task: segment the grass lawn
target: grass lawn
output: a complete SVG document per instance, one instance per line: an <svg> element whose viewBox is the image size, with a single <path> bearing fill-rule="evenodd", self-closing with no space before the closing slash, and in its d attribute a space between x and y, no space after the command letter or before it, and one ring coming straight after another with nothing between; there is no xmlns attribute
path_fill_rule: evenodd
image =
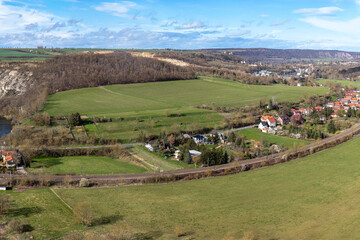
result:
<svg viewBox="0 0 360 240"><path fill-rule="evenodd" d="M360 237L360 230L356 227L360 222L360 207L358 199L360 184L360 164L358 160L359 155L357 151L353 151L360 143L360 138L351 141L336 147L299 160L275 166L230 176L167 184L97 189L61 189L57 191L67 202L73 205L81 198L90 202L96 211L96 215L101 216L111 215L113 211L119 211L127 222L134 227L145 231L158 230L170 234L176 226L186 231L192 231L195 238L200 239L220 239L228 232L233 232L240 237L244 231L251 231L261 239L355 239Z"/></svg>
<svg viewBox="0 0 360 240"><path fill-rule="evenodd" d="M118 174L127 173L131 174L142 173L147 172L147 170L141 167L119 159L115 159L107 157L97 156L78 156L74 157L62 157L58 158L50 157L39 157L35 158L31 164L31 168L28 169L29 172L34 174L39 173L46 172L56 174L73 174L80 175L82 170L82 175L101 174Z"/></svg>
<svg viewBox="0 0 360 240"><path fill-rule="evenodd" d="M284 146L290 149L294 147L294 143L295 143L299 146L301 145L305 145L309 144L309 141L304 140L300 140L286 137L278 136L261 132L259 129L252 128L250 129L246 129L238 131L237 133L241 135L246 137L246 139L251 140L260 141L264 136L265 138L269 144L274 144L279 145L284 144Z"/></svg>
<svg viewBox="0 0 360 240"><path fill-rule="evenodd" d="M360 88L360 81L351 81L343 80L327 79L321 79L316 81L319 83L325 84L327 82L334 82L339 83L343 86L353 86L357 88Z"/></svg>
<svg viewBox="0 0 360 240"><path fill-rule="evenodd" d="M323 94L327 92L328 88L296 87L281 85L268 86L250 85L243 84L229 80L216 78L203 77L203 78L195 80L174 81L162 82L132 84L112 85L103 87L79 89L57 93L49 97L44 109L51 115L66 114L77 112L84 114L100 116L120 116L120 117L145 111L172 109L176 111L186 107L202 104L209 104L213 103L220 106L239 106L250 105L256 103L263 97L269 98L275 96L279 102L284 101L296 101L301 96L306 93L311 94Z"/></svg>
<svg viewBox="0 0 360 240"><path fill-rule="evenodd" d="M154 169L154 167L159 168L159 170L168 171L176 170L181 169L191 168L192 165L189 165L183 162L167 159L165 159L161 157L154 153L150 152L143 147L141 146L133 146L126 149L129 151L133 154L139 157L148 163L148 165L150 169Z"/></svg>
<svg viewBox="0 0 360 240"><path fill-rule="evenodd" d="M13 209L7 217L13 217L21 219L22 222L29 225L34 229L30 233L37 239L59 239L71 231L84 229L84 227L73 223L73 212L63 204L49 188L45 189L28 190L24 192L8 192L11 198L14 202L12 209Z"/></svg>
<svg viewBox="0 0 360 240"><path fill-rule="evenodd" d="M313 155L286 163L229 176L174 183L123 187L80 189L56 189L56 191L66 202L72 206L81 201L87 201L92 207L96 219L112 216L116 213L137 231L148 232L157 232L161 239L172 239L174 228L178 227L196 239L220 239L230 232L235 233L235 239L240 239L245 231L253 232L258 239L360 239L360 206L359 202L360 172L359 154L356 150L360 143L360 137L346 143ZM72 218L64 206L46 189L38 189L19 193L12 193L17 205L31 209L42 209L26 216L20 214L18 217L29 221L34 228L33 234L39 239L56 238L72 229L76 230L80 227L71 223ZM88 228L93 231L103 231L110 225L103 225Z"/></svg>
<svg viewBox="0 0 360 240"><path fill-rule="evenodd" d="M179 124L182 131L187 130L189 125L195 122L199 123L199 127L214 127L220 124L222 117L218 113L210 111L190 108L179 111L174 111L174 113L182 112L182 116L166 117L164 110L156 111L149 113L145 112L138 117L133 116L126 118L123 120L114 120L109 123L99 123L95 128L95 125L86 125L85 127L88 133L107 139L120 139L125 142L135 141L141 130L148 134L159 135L163 129L170 129L173 124Z"/></svg>
<svg viewBox="0 0 360 240"><path fill-rule="evenodd" d="M200 127L214 127L219 126L222 118L218 113L212 111L197 109L193 107L200 104L224 106L243 106L258 103L261 98L268 98L275 96L278 101L295 101L305 94L323 94L327 92L328 88L296 87L281 85L268 86L248 85L224 79L205 77L195 80L190 80L132 84L113 85L94 88L89 88L60 92L49 96L44 108L50 115L69 114L77 112L90 116L111 117L115 119L110 123L100 123L96 128L92 125L85 126L88 134L108 139L120 139L124 142L130 142L139 136L140 129L148 134L158 135L164 129L168 129L175 123L181 124L181 130L186 130L190 124L197 122ZM167 111L174 115L181 113L180 116L169 117L165 116ZM115 120L121 116L122 120Z"/></svg>

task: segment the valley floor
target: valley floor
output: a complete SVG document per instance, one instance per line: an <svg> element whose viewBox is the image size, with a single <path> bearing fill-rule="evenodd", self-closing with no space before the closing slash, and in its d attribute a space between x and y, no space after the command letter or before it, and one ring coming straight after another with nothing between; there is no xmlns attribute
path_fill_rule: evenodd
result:
<svg viewBox="0 0 360 240"><path fill-rule="evenodd" d="M72 207L81 202L88 202L92 207L97 225L87 228L73 224L71 211L48 189L36 189L23 192L13 192L9 193L20 210L26 207L27 211L19 211L15 217L25 220L35 229L31 233L38 238L57 238L75 230L86 231L105 232L113 227L116 222L127 222L135 231L145 233L157 239L174 239L174 229L178 228L187 233L187 237L198 239L220 239L229 233L233 233L236 239L242 237L245 232L250 232L260 239L355 239L360 237L360 231L357 227L360 223L360 207L358 199L360 184L360 170L359 153L355 150L360 143L360 137L343 144L298 160L235 175L182 182L164 184L123 187L80 189L55 189L57 194Z"/></svg>

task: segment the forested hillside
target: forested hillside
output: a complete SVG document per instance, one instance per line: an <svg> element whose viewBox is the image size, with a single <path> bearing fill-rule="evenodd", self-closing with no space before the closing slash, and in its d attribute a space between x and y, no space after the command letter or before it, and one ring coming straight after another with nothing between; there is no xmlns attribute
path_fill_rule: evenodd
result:
<svg viewBox="0 0 360 240"><path fill-rule="evenodd" d="M137 83L189 79L197 78L191 68L186 68L153 59L132 56L128 53L122 52L117 52L110 54L73 54L57 56L36 64L29 65L25 64L18 64L11 67L16 69L18 78L15 77L11 78L13 82L21 81L27 85L23 87L24 91L20 94L16 95L6 95L0 96L0 115L10 119L19 120L41 110L48 94L66 90L114 84ZM28 81L23 81L20 77L25 74L29 77Z"/></svg>
<svg viewBox="0 0 360 240"><path fill-rule="evenodd" d="M50 59L43 63L33 70L35 79L40 79L47 84L50 92L54 92L80 88L114 84L151 82L185 79L192 79L196 77L193 71L189 68L184 68L153 59L132 56L128 53L122 52L118 52L111 54L75 54L58 56Z"/></svg>

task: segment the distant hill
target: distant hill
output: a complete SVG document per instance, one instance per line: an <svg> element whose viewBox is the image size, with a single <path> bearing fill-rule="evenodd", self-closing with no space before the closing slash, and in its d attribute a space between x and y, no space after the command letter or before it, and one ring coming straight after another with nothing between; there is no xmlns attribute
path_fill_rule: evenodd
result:
<svg viewBox="0 0 360 240"><path fill-rule="evenodd" d="M223 51L230 52L235 55L239 56L249 61L279 62L286 61L292 61L297 62L302 60L307 61L311 60L316 61L353 61L360 60L360 52L349 52L334 50L311 50L289 49L274 49L258 48L240 49L234 48L232 49L210 49L207 51Z"/></svg>

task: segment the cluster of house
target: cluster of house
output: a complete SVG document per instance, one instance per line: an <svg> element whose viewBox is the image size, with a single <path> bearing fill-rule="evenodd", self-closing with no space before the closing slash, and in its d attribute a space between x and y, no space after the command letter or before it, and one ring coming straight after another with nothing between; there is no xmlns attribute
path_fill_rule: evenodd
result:
<svg viewBox="0 0 360 240"><path fill-rule="evenodd" d="M276 130L280 130L282 125L287 125L290 121L299 125L305 123L304 116L309 116L314 110L318 112L323 110L325 108L322 106L318 106L313 109L309 107L309 108L292 109L292 114L291 120L287 115L281 116L274 116L266 115L261 117L258 127L262 132L267 133L275 134ZM347 91L345 96L337 101L328 103L324 106L333 110L331 117L334 118L339 117L339 111L343 109L346 113L350 109L360 110L360 90L353 90L351 91ZM326 120L325 118L321 118L322 121Z"/></svg>
<svg viewBox="0 0 360 240"><path fill-rule="evenodd" d="M185 134L183 135L184 139L191 139L197 144L206 144L211 145L216 144L210 140L217 136L221 144L225 144L227 141L227 137L225 136L221 133L215 130L214 130L208 135L200 135L190 136L189 134ZM154 152L154 145L155 141L151 141L144 145L146 149L151 152ZM194 150L189 150L190 154L192 157L201 155L201 152ZM175 160L179 160L179 157L181 152L180 150L176 150L174 154Z"/></svg>
<svg viewBox="0 0 360 240"><path fill-rule="evenodd" d="M1 155L2 161L0 161L0 166L9 168L14 167L17 165L18 165L20 157L19 158L19 153L16 151L0 151Z"/></svg>
<svg viewBox="0 0 360 240"><path fill-rule="evenodd" d="M286 115L280 116L274 116L266 115L261 117L258 127L262 132L266 133L275 134L277 130L281 130L283 128L280 126L286 125L290 122L290 118Z"/></svg>
<svg viewBox="0 0 360 240"><path fill-rule="evenodd" d="M353 109L360 110L360 92L359 90L349 91L344 92L347 94L344 97L337 101L328 103L326 106L327 107L333 109L332 117L335 118L339 116L338 113L340 110L344 110L346 113L349 109Z"/></svg>

